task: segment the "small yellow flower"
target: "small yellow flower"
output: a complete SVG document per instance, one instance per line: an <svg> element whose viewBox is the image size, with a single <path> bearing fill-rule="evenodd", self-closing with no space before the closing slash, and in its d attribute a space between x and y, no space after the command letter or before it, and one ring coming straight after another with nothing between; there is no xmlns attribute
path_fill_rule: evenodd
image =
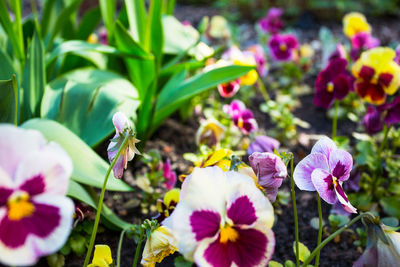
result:
<svg viewBox="0 0 400 267"><path fill-rule="evenodd" d="M111 251L110 247L107 245L96 245L95 248L93 259L91 264L88 265L88 267L108 267L112 264L113 260L112 258Z"/></svg>
<svg viewBox="0 0 400 267"><path fill-rule="evenodd" d="M195 163L196 168L197 167L202 167L202 168L210 166L218 166L224 171L229 171L230 165L230 160L226 159L225 158L231 155L232 151L228 149L220 149L213 152L208 156L206 160L200 163Z"/></svg>
<svg viewBox="0 0 400 267"><path fill-rule="evenodd" d="M160 226L152 232L146 242L143 252L142 257L141 264L146 267L153 267L157 263L159 263L167 256L174 253L177 249L176 245L176 241L170 229L165 226Z"/></svg>
<svg viewBox="0 0 400 267"><path fill-rule="evenodd" d="M196 134L196 144L198 145L202 143L206 143L207 145L211 146L215 145L220 142L223 137L224 137L226 129L223 125L216 120L214 119L209 119L203 122L202 122Z"/></svg>
<svg viewBox="0 0 400 267"><path fill-rule="evenodd" d="M91 34L90 34L87 40L88 43L93 44L97 44L99 41L97 34L93 33Z"/></svg>
<svg viewBox="0 0 400 267"><path fill-rule="evenodd" d="M343 19L343 30L346 36L351 37L356 34L362 32L372 33L371 32L371 28L367 21L365 16L363 14L356 12L352 12L350 13L345 15Z"/></svg>
<svg viewBox="0 0 400 267"><path fill-rule="evenodd" d="M233 62L234 65L247 66L256 66L256 62L253 56L249 55L244 55L243 53L239 53L240 57L236 57L232 58ZM246 85L250 86L257 82L258 76L257 72L254 68L253 70L251 70L246 74L240 77L240 81L241 85Z"/></svg>
<svg viewBox="0 0 400 267"><path fill-rule="evenodd" d="M300 51L300 57L303 58L310 58L314 56L314 51L312 47L308 44L303 44L302 46L301 44Z"/></svg>

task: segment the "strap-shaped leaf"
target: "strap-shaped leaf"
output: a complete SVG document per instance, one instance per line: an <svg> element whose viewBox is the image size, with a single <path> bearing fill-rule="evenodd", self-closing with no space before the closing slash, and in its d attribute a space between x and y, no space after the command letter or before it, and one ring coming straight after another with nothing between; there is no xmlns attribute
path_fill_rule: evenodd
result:
<svg viewBox="0 0 400 267"><path fill-rule="evenodd" d="M18 122L19 100L19 96L18 89L17 80L15 75L13 75L11 80L0 80L0 122L5 122L14 123L16 126Z"/></svg>

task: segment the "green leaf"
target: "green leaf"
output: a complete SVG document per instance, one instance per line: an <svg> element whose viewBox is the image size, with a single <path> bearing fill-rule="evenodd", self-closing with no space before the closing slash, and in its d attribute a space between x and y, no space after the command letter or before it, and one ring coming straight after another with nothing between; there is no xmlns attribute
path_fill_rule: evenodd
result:
<svg viewBox="0 0 400 267"><path fill-rule="evenodd" d="M268 266L269 267L282 267L284 266L280 263L275 261L269 261Z"/></svg>
<svg viewBox="0 0 400 267"><path fill-rule="evenodd" d="M175 84L175 86L170 86L163 89L160 94L156 106L156 111L153 123L154 127L152 128L153 132L159 124L176 110L187 100L197 95L215 87L219 84L231 81L246 74L249 71L253 69L253 67L245 66L239 66L231 65L233 66L228 66L211 70L207 72L199 74L188 79L179 84Z"/></svg>
<svg viewBox="0 0 400 267"><path fill-rule="evenodd" d="M97 209L98 199L94 200L88 191L80 184L72 180L70 180L68 191L67 195L73 198L85 203L95 209ZM102 222L106 224L110 228L117 230L125 229L133 225L122 220L110 209L103 203L102 214L101 214L103 218Z"/></svg>
<svg viewBox="0 0 400 267"><path fill-rule="evenodd" d="M134 52L139 52L138 54L130 53L124 53L114 47L100 44L94 44L88 43L84 41L78 40L72 40L70 41L63 42L52 50L50 54L46 54L46 66L50 65L57 57L70 53L83 54L89 52L96 52L104 54L115 55L122 57L129 57L143 59L149 59L149 54L144 55L138 51L131 51Z"/></svg>
<svg viewBox="0 0 400 267"><path fill-rule="evenodd" d="M41 24L41 32L43 37L47 35L52 17L52 14L54 14L53 9L56 2L56 0L46 0L44 5L43 10Z"/></svg>
<svg viewBox="0 0 400 267"><path fill-rule="evenodd" d="M133 36L133 39L137 42L143 45L144 44L146 25L146 12L145 7L144 0L125 0L126 10L129 23L129 29Z"/></svg>
<svg viewBox="0 0 400 267"><path fill-rule="evenodd" d="M69 240L69 243L71 248L77 256L82 256L86 250L86 238L79 234L72 234L72 235Z"/></svg>
<svg viewBox="0 0 400 267"><path fill-rule="evenodd" d="M175 258L174 262L174 266L177 267L190 267L194 264L192 262L188 261L181 256L179 256Z"/></svg>
<svg viewBox="0 0 400 267"><path fill-rule="evenodd" d="M289 260L286 260L285 263L285 267L296 267L296 265L293 261Z"/></svg>
<svg viewBox="0 0 400 267"><path fill-rule="evenodd" d="M86 12L82 18L78 28L77 31L77 39L83 40L87 40L91 33L93 33L96 29L101 19L101 16L99 7L95 7Z"/></svg>
<svg viewBox="0 0 400 267"><path fill-rule="evenodd" d="M0 80L0 122L7 122L14 123L16 126L18 122L19 100L19 94L17 81L15 75L13 75L11 80Z"/></svg>
<svg viewBox="0 0 400 267"><path fill-rule="evenodd" d="M14 74L16 74L16 71L14 67L13 63L8 55L5 50L1 49L0 50L0 60L1 64L0 73L0 80L5 80L10 78Z"/></svg>
<svg viewBox="0 0 400 267"><path fill-rule="evenodd" d="M24 120L34 117L39 117L40 113L40 107L46 83L46 77L44 59L44 49L43 44L37 33L35 33L29 48L28 56L25 68L22 85L23 91L23 116Z"/></svg>
<svg viewBox="0 0 400 267"><path fill-rule="evenodd" d="M161 63L164 42L163 33L163 27L161 19L162 7L162 0L152 0L150 5L148 19L148 31L146 31L146 37L147 37L146 41L150 47L152 52L156 59L158 67Z"/></svg>
<svg viewBox="0 0 400 267"><path fill-rule="evenodd" d="M115 19L114 19L116 8L116 1L114 0L99 0L101 13L103 20L107 30L109 40L112 35L113 35L114 29L114 23Z"/></svg>
<svg viewBox="0 0 400 267"><path fill-rule="evenodd" d="M26 129L34 129L40 131L48 141L53 141L62 146L72 159L74 168L71 179L77 182L99 188L102 188L105 175L110 165L101 158L84 142L72 132L57 122L51 120L36 118L38 119L31 119L20 126ZM121 180L110 177L107 184L106 189L112 191L132 191L133 189Z"/></svg>
<svg viewBox="0 0 400 267"><path fill-rule="evenodd" d="M379 202L383 209L386 214L393 217L400 218L400 206L398 205L399 201L399 199L396 195L395 197L385 197L380 199Z"/></svg>
<svg viewBox="0 0 400 267"><path fill-rule="evenodd" d="M23 43L23 40L21 40L22 36L20 29L15 29L13 23L10 18L8 9L4 0L0 1L0 22L3 28L7 34L14 50L14 52L19 59L24 59L25 55Z"/></svg>
<svg viewBox="0 0 400 267"><path fill-rule="evenodd" d="M186 27L178 20L173 16L169 16L163 15L162 20L163 28L165 29L164 34L164 45L163 49L164 53L169 54L178 54L182 52L187 50L192 47L197 43L199 39L199 32L192 27Z"/></svg>
<svg viewBox="0 0 400 267"><path fill-rule="evenodd" d="M124 112L128 117L132 117L134 122L136 114L136 110L139 105L138 96L136 89L129 81L114 73L107 71L98 70L89 68L84 68L75 70L57 78L47 85L43 99L41 109L41 115L46 118L55 120L67 127L89 145L93 146L102 141L114 131L114 127L112 123L112 117L118 111Z"/></svg>
<svg viewBox="0 0 400 267"><path fill-rule="evenodd" d="M304 262L310 255L311 254L309 250L303 243L299 242L299 257L300 261ZM293 250L296 256L296 242L293 242Z"/></svg>

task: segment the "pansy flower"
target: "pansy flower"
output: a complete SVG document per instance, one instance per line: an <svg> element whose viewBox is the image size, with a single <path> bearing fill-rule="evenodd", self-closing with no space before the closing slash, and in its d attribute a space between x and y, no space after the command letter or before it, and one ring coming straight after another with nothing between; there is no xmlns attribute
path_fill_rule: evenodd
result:
<svg viewBox="0 0 400 267"><path fill-rule="evenodd" d="M94 254L92 261L93 262L87 266L89 267L110 267L113 262L111 250L109 246L107 245L95 245L95 249Z"/></svg>
<svg viewBox="0 0 400 267"><path fill-rule="evenodd" d="M400 123L400 95L398 95L391 103L387 103L383 105L378 107L378 110L382 113L384 113L384 123L388 126L394 125L395 124Z"/></svg>
<svg viewBox="0 0 400 267"><path fill-rule="evenodd" d="M270 34L274 34L278 33L282 28L283 30L284 25L283 21L281 19L282 13L283 15L283 10L280 8L271 7L268 11L267 15L259 21L259 25L261 29L265 32L269 32Z"/></svg>
<svg viewBox="0 0 400 267"><path fill-rule="evenodd" d="M0 263L13 266L34 265L40 257L54 253L62 247L66 241L72 228L74 208L72 200L66 197L69 181L73 166L70 157L58 144L52 142L48 143L39 131L21 129L11 125L2 124L0 130Z"/></svg>
<svg viewBox="0 0 400 267"><path fill-rule="evenodd" d="M245 50L253 54L255 60L257 65L257 69L258 73L261 77L265 77L267 75L268 71L268 65L266 60L266 56L263 49L261 45L257 44L249 47Z"/></svg>
<svg viewBox="0 0 400 267"><path fill-rule="evenodd" d="M217 144L224 138L226 129L221 123L216 120L212 118L211 118L201 122L200 126L196 134L196 143L197 145L201 144L205 144L209 146L210 147L214 146Z"/></svg>
<svg viewBox="0 0 400 267"><path fill-rule="evenodd" d="M240 88L240 79L233 81L221 84L220 84L217 86L219 94L223 97L226 98L230 98L234 96L238 91Z"/></svg>
<svg viewBox="0 0 400 267"><path fill-rule="evenodd" d="M340 43L339 42L336 46L336 48L330 55L328 59L330 61L331 61L338 58L345 59L347 58L347 53L345 47Z"/></svg>
<svg viewBox="0 0 400 267"><path fill-rule="evenodd" d="M343 30L346 36L351 37L360 32L371 33L371 28L363 14L356 12L352 12L350 13L345 15L343 19Z"/></svg>
<svg viewBox="0 0 400 267"><path fill-rule="evenodd" d="M171 215L179 201L180 189L178 188L174 188L165 194L163 199L158 199L157 202L156 206L159 213L156 217L156 219L160 222L164 221L163 220Z"/></svg>
<svg viewBox="0 0 400 267"><path fill-rule="evenodd" d="M251 142L248 148L247 153L250 155L255 152L274 152L275 149L279 149L280 145L279 141L275 139L268 136L262 135L258 135L253 142Z"/></svg>
<svg viewBox="0 0 400 267"><path fill-rule="evenodd" d="M170 159L168 157L166 161L163 165L163 176L165 179L165 180L164 184L167 189L170 190L174 188L177 181L177 176L175 171L172 171Z"/></svg>
<svg viewBox="0 0 400 267"><path fill-rule="evenodd" d="M269 44L270 51L272 56L275 60L282 61L288 61L293 59L295 48L296 50L299 45L298 41L296 37L297 36L295 36L291 34L276 34L270 39Z"/></svg>
<svg viewBox="0 0 400 267"><path fill-rule="evenodd" d="M379 46L380 42L377 38L372 37L370 33L362 32L360 32L351 37L352 47L353 48L350 53L350 55L353 60L357 60L363 51L374 48Z"/></svg>
<svg viewBox="0 0 400 267"><path fill-rule="evenodd" d="M335 99L340 100L346 97L350 90L350 77L346 69L347 64L347 60L338 58L329 62L328 66L323 70L318 75L315 83L316 91L314 98L314 104L319 107L329 108Z"/></svg>
<svg viewBox="0 0 400 267"><path fill-rule="evenodd" d="M379 47L363 52L360 58L356 61L352 67L352 72L356 80L354 84L355 90L365 101L377 105L383 104L386 99L386 95L393 95L397 90L400 84L400 67L394 60L395 56L395 51L390 48L383 47Z"/></svg>
<svg viewBox="0 0 400 267"><path fill-rule="evenodd" d="M364 127L368 133L368 134L372 135L382 131L383 127L383 122L381 114L378 109L374 106L368 106L367 113L364 117L363 119L363 123Z"/></svg>
<svg viewBox="0 0 400 267"><path fill-rule="evenodd" d="M337 148L335 143L329 137L324 137L316 143L312 149L311 154L307 156L299 162L294 171L293 177L296 184L301 190L312 191L317 191L321 198L330 204L334 204L338 199L346 211L352 213L356 213L356 209L350 203L342 187L343 182L349 179L353 164L352 156L346 151Z"/></svg>
<svg viewBox="0 0 400 267"><path fill-rule="evenodd" d="M268 200L256 186L251 178L247 176L234 171L224 172L218 167L210 167L206 168L196 168L190 176L183 183L179 202L173 214L162 223L170 228L177 240L179 252L183 254L186 259L193 261L199 266L227 267L234 266L242 267L261 266L266 266L273 253L275 241L271 228L273 224L274 216L272 206Z"/></svg>
<svg viewBox="0 0 400 267"><path fill-rule="evenodd" d="M113 168L113 173L116 178L122 178L123 174L123 170L127 168L127 162L133 159L135 154L140 154L135 145L137 143L140 141L134 137L129 119L121 112L116 112L113 117L113 122L116 132L107 149L109 161L112 162L121 146L126 135L130 135L129 139L127 143L120 154Z"/></svg>
<svg viewBox="0 0 400 267"><path fill-rule="evenodd" d="M236 126L240 129L243 134L248 134L257 130L258 126L253 114L251 110L247 109L244 103L239 100L233 100L230 105L225 105L224 108L225 113L226 113L231 116L235 125Z"/></svg>

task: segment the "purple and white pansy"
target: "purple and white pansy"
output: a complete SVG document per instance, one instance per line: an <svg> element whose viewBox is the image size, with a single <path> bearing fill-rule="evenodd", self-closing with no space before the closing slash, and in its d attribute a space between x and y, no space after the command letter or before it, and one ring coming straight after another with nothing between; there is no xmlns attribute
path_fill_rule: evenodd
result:
<svg viewBox="0 0 400 267"><path fill-rule="evenodd" d="M188 260L192 260L199 266L227 267L234 266L242 267L246 266L265 266L273 254L275 243L274 235L271 229L274 221L273 207L268 200L256 186L250 177L233 171L224 172L218 167L209 167L205 168L195 168L191 175L186 178L182 185L179 202L171 216L162 223L170 228L177 239L179 252L183 254Z"/></svg>
<svg viewBox="0 0 400 267"><path fill-rule="evenodd" d="M299 189L309 191L317 191L321 198L330 204L334 204L338 200L342 205L345 210L351 213L357 213L356 208L353 207L349 201L342 187L343 182L349 179L353 164L352 156L347 152L341 149L338 149L335 143L329 137L324 137L316 143L312 149L311 154L307 156L299 162L294 171L294 180Z"/></svg>
<svg viewBox="0 0 400 267"><path fill-rule="evenodd" d="M33 130L25 130L4 123L0 128L0 263L8 265L34 265L41 256L52 254L62 247L67 239L72 228L74 205L71 199L66 197L69 180L73 168L71 160L66 152L56 143L46 141L40 132Z"/></svg>

